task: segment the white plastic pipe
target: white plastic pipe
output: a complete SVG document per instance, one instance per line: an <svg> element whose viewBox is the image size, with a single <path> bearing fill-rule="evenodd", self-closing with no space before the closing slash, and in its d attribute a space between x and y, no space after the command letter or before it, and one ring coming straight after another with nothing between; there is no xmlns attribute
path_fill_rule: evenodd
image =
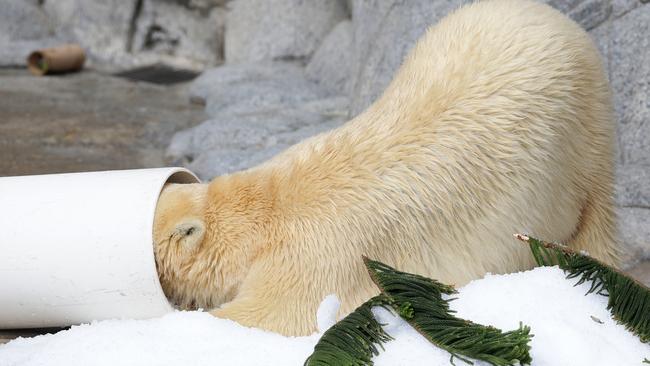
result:
<svg viewBox="0 0 650 366"><path fill-rule="evenodd" d="M155 210L160 191L166 182L183 183L195 183L199 180L190 172L180 167L135 170L11 177L0 178L0 329L65 326L98 320L116 318L140 319L160 316L173 310L159 284L154 258L152 233Z"/></svg>

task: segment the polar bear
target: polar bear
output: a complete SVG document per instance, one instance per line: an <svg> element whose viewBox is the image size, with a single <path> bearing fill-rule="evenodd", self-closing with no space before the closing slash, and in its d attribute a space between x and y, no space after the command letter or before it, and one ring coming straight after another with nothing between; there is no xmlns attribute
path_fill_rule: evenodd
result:
<svg viewBox="0 0 650 366"><path fill-rule="evenodd" d="M340 315L347 313L378 292L364 269L362 255L451 284L462 285L487 273L513 272L530 268L535 264L527 248L513 238L513 233L522 232L567 244L617 266L619 253L613 205L613 156L614 128L610 93L597 50L587 34L571 20L549 6L524 0L486 0L460 8L427 31L414 47L382 96L369 109L339 128L305 140L257 167L217 178L207 184L168 185L161 193L154 224L155 251L160 278L166 294L180 306L212 309L213 315L287 335L306 335L316 330L316 310L323 297L334 292L341 301Z"/></svg>

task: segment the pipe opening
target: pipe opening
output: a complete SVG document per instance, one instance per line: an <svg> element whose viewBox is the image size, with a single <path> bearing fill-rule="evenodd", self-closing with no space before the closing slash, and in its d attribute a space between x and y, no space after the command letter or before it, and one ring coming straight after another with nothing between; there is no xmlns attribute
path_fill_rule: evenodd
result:
<svg viewBox="0 0 650 366"><path fill-rule="evenodd" d="M179 170L170 175L160 188L156 205L156 210L157 210L160 197L165 186L169 184L191 184L202 183L192 172L185 170ZM156 223L155 221L156 217L156 211L154 211L153 218L154 222L152 223L151 230L152 245L156 272L158 279L158 283L162 292L167 299L168 303L174 308L178 308L176 304L172 300L169 294L165 290L161 276L160 268L157 251L158 252L157 244L155 241L155 235L154 230Z"/></svg>
<svg viewBox="0 0 650 366"><path fill-rule="evenodd" d="M27 61L28 65L28 69L35 75L44 75L47 73L49 66L46 59L43 54L39 51L35 51L30 54Z"/></svg>

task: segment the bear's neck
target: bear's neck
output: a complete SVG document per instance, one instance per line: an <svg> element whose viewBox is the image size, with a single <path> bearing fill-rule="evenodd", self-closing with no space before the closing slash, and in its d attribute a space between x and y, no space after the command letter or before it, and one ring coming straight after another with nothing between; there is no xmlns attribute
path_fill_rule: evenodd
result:
<svg viewBox="0 0 650 366"><path fill-rule="evenodd" d="M249 186L244 190L265 191L265 199L272 197L274 216L286 220L291 220L302 217L322 217L329 215L339 215L346 207L356 205L365 199L367 191L382 185L382 179L395 163L394 158L385 153L394 133L392 124L372 118L374 114L367 113L328 133L308 139L290 148L262 165L235 175ZM390 118L396 120L395 116L383 115L381 119Z"/></svg>
<svg viewBox="0 0 650 366"><path fill-rule="evenodd" d="M422 102L424 96L411 86L393 82L379 100L360 115L340 127L329 132L309 138L293 146L266 162L251 169L215 179L212 185L220 186L217 190L233 196L222 198L249 203L248 211L255 207L256 215L273 218L276 224L308 220L323 220L340 218L352 208L362 206L368 201L368 194L374 194L373 199L379 199L386 194L385 190L391 186L386 183L392 179L391 174L398 172L418 156L417 145L410 138L417 135L419 124L431 124L431 118L439 112L441 104ZM405 137L403 131L410 131ZM428 118L419 118L423 114Z"/></svg>

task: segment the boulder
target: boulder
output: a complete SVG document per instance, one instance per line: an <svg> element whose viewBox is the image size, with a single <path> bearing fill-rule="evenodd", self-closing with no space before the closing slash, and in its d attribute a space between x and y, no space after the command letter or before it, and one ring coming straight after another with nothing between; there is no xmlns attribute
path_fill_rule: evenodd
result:
<svg viewBox="0 0 650 366"><path fill-rule="evenodd" d="M25 61L30 52L39 48L51 46L60 42L54 38L55 32L54 25L47 15L39 5L37 1L26 1L0 0L0 66L21 66L25 65Z"/></svg>
<svg viewBox="0 0 650 366"><path fill-rule="evenodd" d="M587 30L591 30L606 21L612 13L613 6L611 0L547 0L542 2L544 2L567 15ZM628 1L626 0L615 0L618 1Z"/></svg>
<svg viewBox="0 0 650 366"><path fill-rule="evenodd" d="M108 0L104 1L70 0L45 1L31 0L19 1L0 0L0 65L10 65L23 64L25 56L33 49L71 42L80 43L87 53L87 65L112 71L162 62L177 67L197 70L220 63L223 59L223 39L226 11L222 6L224 0L140 0Z"/></svg>
<svg viewBox="0 0 650 366"><path fill-rule="evenodd" d="M43 8L55 25L57 34L62 39L68 42L77 42L87 51L87 66L103 67L128 62L125 57L125 53L132 15L136 4L135 0L122 1L118 0L94 1L72 0L60 0L56 1L48 1L43 4Z"/></svg>
<svg viewBox="0 0 650 366"><path fill-rule="evenodd" d="M290 62L264 62L262 63L252 63L230 64L206 70L192 82L189 88L190 99L196 102L205 103L210 96L221 89L228 88L231 84L252 82L258 80L281 79L290 79L303 77L303 69L300 65Z"/></svg>
<svg viewBox="0 0 650 366"><path fill-rule="evenodd" d="M306 59L314 52L320 43L333 27L347 16L347 10L343 0L321 0L315 1L293 0L237 0L229 3L230 12L227 17L225 39L225 60L229 63L267 61L272 60Z"/></svg>
<svg viewBox="0 0 650 366"><path fill-rule="evenodd" d="M650 88L647 82L650 78L650 67L645 61L650 55L650 42L645 34L650 31L648 24L650 20L649 12L642 13L644 9L629 5L625 14L617 20L617 2L613 2L615 20L606 22L589 32L603 55L613 91L614 103L618 117L617 132L617 146L616 199L618 206L621 238L628 250L625 262L629 266L641 259L650 258L650 244L648 228L650 228L650 142L648 138L650 134L650 101Z"/></svg>
<svg viewBox="0 0 650 366"><path fill-rule="evenodd" d="M591 30L607 20L610 16L612 12L612 6L610 0L584 0L566 14L587 30Z"/></svg>
<svg viewBox="0 0 650 366"><path fill-rule="evenodd" d="M215 116L227 113L245 113L263 108L267 110L298 107L306 102L313 101L327 96L326 92L304 78L284 79L277 78L265 80L247 81L232 84L227 88L217 90L207 99L206 112L209 116Z"/></svg>
<svg viewBox="0 0 650 366"><path fill-rule="evenodd" d="M137 25L131 40L127 44L127 50L140 57L144 54L157 55L164 59L173 59L167 62L183 68L198 69L214 65L222 61L223 41L226 13L225 9L217 7L205 10L201 8L187 8L175 2L155 1L144 1L137 21Z"/></svg>
<svg viewBox="0 0 650 366"><path fill-rule="evenodd" d="M650 165L645 165L636 163L620 164L616 175L617 184L616 185L616 193L617 203L622 206L633 207L650 207ZM649 137L646 134L646 139ZM650 222L647 223L650 227Z"/></svg>
<svg viewBox="0 0 650 366"><path fill-rule="evenodd" d="M583 0L544 0L546 1L541 1L555 8L565 14L569 12L573 9L577 7Z"/></svg>
<svg viewBox="0 0 650 366"><path fill-rule="evenodd" d="M607 22L587 32L592 38L595 44L599 51L603 65L604 70L608 79L611 81L610 72L610 54L611 32L611 22Z"/></svg>
<svg viewBox="0 0 650 366"><path fill-rule="evenodd" d="M190 97L196 101L205 101L209 120L196 127L179 132L175 135L167 151L168 158L175 163L186 165L204 179L248 168L262 162L290 146L310 136L330 129L343 123L347 116L348 98L344 96L332 96L322 87L306 78L303 67L291 62L262 62L264 63L229 64L206 71L190 85Z"/></svg>
<svg viewBox="0 0 650 366"><path fill-rule="evenodd" d="M35 0L24 0L20 1L12 0L0 0L0 39L16 41L25 40L33 40L50 37L54 35L54 25L47 15L39 5L39 2Z"/></svg>
<svg viewBox="0 0 650 366"><path fill-rule="evenodd" d="M639 6L641 6L643 1L637 0L612 0L612 10L614 18L618 18L623 15Z"/></svg>
<svg viewBox="0 0 650 366"><path fill-rule="evenodd" d="M320 101L321 106L310 108L308 104L302 108L285 108L274 110L260 109L238 114L230 114L226 113L205 122L191 129L179 132L174 137L167 151L168 157L177 163L182 163L204 179L210 179L217 176L245 169L261 163L294 144L308 137L341 125L345 120L343 113L336 115L323 106L328 105L327 101ZM333 100L329 104L334 104L342 102Z"/></svg>
<svg viewBox="0 0 650 366"><path fill-rule="evenodd" d="M618 208L619 223L619 227L621 239L626 249L626 258L623 259L626 266L631 266L643 259L650 258L650 208L638 208L633 207L629 208Z"/></svg>
<svg viewBox="0 0 650 366"><path fill-rule="evenodd" d="M650 57L650 9L647 5L636 9L613 21L610 47L611 77L611 83L614 93L614 102L619 119L618 131L619 139L619 161L622 166L622 172L643 169L647 172L650 167L650 84L650 65L647 61ZM650 180L646 180L646 185L650 185Z"/></svg>
<svg viewBox="0 0 650 366"><path fill-rule="evenodd" d="M229 113L247 113L256 111L261 109L296 108L307 102L327 97L328 93L316 84L306 79L303 68L291 63L276 62L272 63L225 65L205 73L194 82L190 89L194 100L204 99L206 104L206 112L209 116L214 117Z"/></svg>
<svg viewBox="0 0 650 366"><path fill-rule="evenodd" d="M614 102L619 121L618 126L618 145L617 198L618 204L622 206L619 211L619 220L623 241L631 250L632 260L650 257L650 193L650 65L647 61L650 57L650 6L646 5L638 7L631 7L627 13L611 22L611 38L609 45L610 79L614 94Z"/></svg>
<svg viewBox="0 0 650 366"><path fill-rule="evenodd" d="M353 42L352 25L352 21L346 20L341 22L330 32L316 51L309 62L306 67L306 74L307 78L317 83L333 94L340 94L349 95L350 89L350 81L352 74L351 62L353 50L352 46Z"/></svg>
<svg viewBox="0 0 650 366"><path fill-rule="evenodd" d="M0 35L0 67L24 67L26 64L26 59L31 52L38 49L56 46L62 44L61 40L54 38L45 38L34 40L4 40Z"/></svg>

